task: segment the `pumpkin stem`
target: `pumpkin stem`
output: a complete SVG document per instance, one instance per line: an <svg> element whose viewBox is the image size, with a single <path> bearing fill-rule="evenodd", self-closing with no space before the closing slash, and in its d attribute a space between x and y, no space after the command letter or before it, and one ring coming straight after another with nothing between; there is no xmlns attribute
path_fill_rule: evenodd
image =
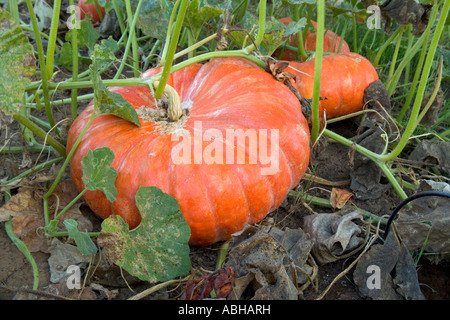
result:
<svg viewBox="0 0 450 320"><path fill-rule="evenodd" d="M167 110L167 114L170 120L175 121L179 120L183 114L181 104L181 100L179 95L175 89L171 86L167 84L166 84L164 88L164 95L167 99L167 103L168 105ZM156 89L159 85L159 81L155 81L154 86ZM161 99L159 99L158 104L160 103Z"/></svg>

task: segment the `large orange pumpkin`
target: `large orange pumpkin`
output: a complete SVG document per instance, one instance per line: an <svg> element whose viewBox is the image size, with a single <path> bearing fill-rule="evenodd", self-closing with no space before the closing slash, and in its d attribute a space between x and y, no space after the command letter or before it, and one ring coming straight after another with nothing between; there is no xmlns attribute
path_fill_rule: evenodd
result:
<svg viewBox="0 0 450 320"><path fill-rule="evenodd" d="M368 59L358 54L349 52L323 56L322 63L320 94L322 99L319 103L319 113L321 118L325 110L327 120L353 113L362 110L364 103L364 91L371 83L379 79L376 70ZM292 82L301 95L307 99L311 99L313 95L314 81L315 59L312 59L305 62L289 61L289 66L286 70L296 77Z"/></svg>
<svg viewBox="0 0 450 320"><path fill-rule="evenodd" d="M323 49L324 52L339 53L337 52L343 53L350 52L350 49L346 41L342 38L342 45L340 44L341 40L341 37L336 35L335 33L330 30L327 30L324 36ZM317 24L315 21L311 20L312 25L316 30L307 32L306 39L304 39L304 46L305 50L311 51L315 51L316 45L317 29ZM297 53L291 50L287 49L277 49L273 56L278 59L283 60L288 60L293 61L297 60ZM296 35L290 37L289 42L290 45L296 47L298 46L298 36ZM293 20L289 17L284 18L278 20L286 25L287 25Z"/></svg>
<svg viewBox="0 0 450 320"><path fill-rule="evenodd" d="M234 58L214 59L204 64L195 64L174 73L170 77L168 82L179 94L183 107L190 112L177 121L155 121L148 117L155 110L154 99L147 87L113 87L109 89L121 95L139 112L141 127L109 114L95 118L86 132L71 161L71 176L78 189L83 190L81 159L91 150L102 147L109 147L115 154L113 165L118 173L115 185L118 191L117 199L111 203L101 191L88 191L84 196L91 209L103 219L113 214L122 216L132 229L140 223L140 215L135 204L135 194L140 186L156 186L176 198L191 230L190 245L207 245L230 238L231 234L242 230L246 223L252 224L261 220L283 202L289 190L298 184L308 165L310 150L309 130L298 100L286 86L275 80L272 76L246 60ZM92 113L93 107L92 101L74 122L69 132L67 152L69 152ZM140 77L149 77L161 69L150 69Z"/></svg>

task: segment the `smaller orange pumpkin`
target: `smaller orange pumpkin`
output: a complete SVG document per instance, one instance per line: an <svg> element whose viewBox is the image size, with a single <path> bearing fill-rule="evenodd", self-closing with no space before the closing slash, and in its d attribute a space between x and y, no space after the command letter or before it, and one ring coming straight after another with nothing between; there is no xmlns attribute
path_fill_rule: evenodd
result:
<svg viewBox="0 0 450 320"><path fill-rule="evenodd" d="M350 52L350 48L346 41L342 39L342 45L339 51L341 37L340 37L330 30L327 30L324 36L324 44L323 51L336 53L338 52L343 53ZM304 40L305 44L305 50L314 51L316 47L316 36L317 24L315 21L311 20L312 25L316 30L307 32L306 40ZM274 54L274 57L278 58L281 60L286 60L293 61L297 60L297 53L291 50L287 49L277 49ZM296 47L298 47L298 36L296 35L290 37L289 41L289 45ZM293 20L289 17L284 18L278 20L286 25L287 25Z"/></svg>
<svg viewBox="0 0 450 320"><path fill-rule="evenodd" d="M373 82L379 79L376 71L371 62L364 57L356 53L349 52L323 56L322 65L320 94L321 100L319 103L319 112L321 119L325 111L325 119L330 119L353 113L362 110L364 103L363 99L365 89ZM284 70L296 76L291 81L294 86L299 92L301 96L307 99L312 99L313 94L314 82L315 58L305 62L289 61L289 66Z"/></svg>

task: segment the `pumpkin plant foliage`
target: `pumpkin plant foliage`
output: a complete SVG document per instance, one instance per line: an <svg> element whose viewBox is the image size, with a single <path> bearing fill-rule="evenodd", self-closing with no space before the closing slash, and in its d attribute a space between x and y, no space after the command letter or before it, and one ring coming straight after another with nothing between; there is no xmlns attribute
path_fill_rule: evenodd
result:
<svg viewBox="0 0 450 320"><path fill-rule="evenodd" d="M91 73L94 90L94 99L98 109L97 111L98 115L105 114L115 115L132 123L137 126L140 126L140 122L136 112L132 105L125 100L122 96L108 89L103 82L99 73L100 69L106 65L108 60L107 57L112 54L115 46L114 44L114 40L109 39L107 40L103 40L101 44L96 44L93 54L91 56L93 62L89 68Z"/></svg>
<svg viewBox="0 0 450 320"><path fill-rule="evenodd" d="M268 56L272 55L275 50L288 39L288 34L295 31L291 29L303 25L301 21L297 26L292 25L290 30L287 30L286 26L276 19L272 17L271 20L267 21L263 39L259 48L260 53ZM238 45L243 47L247 45L251 44L249 33L245 30L257 30L258 22L258 17L248 12L244 16L240 24L243 28L241 29L231 31L231 38L238 43ZM253 40L256 36L253 31L250 34Z"/></svg>
<svg viewBox="0 0 450 320"><path fill-rule="evenodd" d="M93 254L95 255L98 251L97 247L87 232L84 232L78 229L78 225L77 220L69 219L64 220L64 224L67 229L70 238L74 239L77 247L83 255L89 255Z"/></svg>
<svg viewBox="0 0 450 320"><path fill-rule="evenodd" d="M22 31L20 27L7 11L0 9L0 80L2 85L0 87L0 110L9 115L17 113L20 109L26 86L30 83L30 78L34 73L36 68L34 55L32 46L29 42L27 37Z"/></svg>
<svg viewBox="0 0 450 320"><path fill-rule="evenodd" d="M174 6L174 1L158 0L147 0L143 2L137 22L137 27L146 35L150 36L155 39L164 40L166 37L169 21L170 16ZM136 0L130 0L134 10L136 8L138 1Z"/></svg>
<svg viewBox="0 0 450 320"><path fill-rule="evenodd" d="M136 112L132 106L120 95L107 89L97 72L91 67L91 72L93 75L93 81L95 90L94 97L98 106L98 114L108 114L117 116L130 122L137 126L140 126L140 122Z"/></svg>
<svg viewBox="0 0 450 320"><path fill-rule="evenodd" d="M171 196L164 193L157 187L141 187L136 195L136 204L142 216L141 224L136 228L130 231L128 224L118 215L111 216L102 222L102 230L98 239L98 243L112 261L133 275L145 281L154 282L166 281L189 272L191 267L188 242L190 237L190 230L179 208L177 200Z"/></svg>
<svg viewBox="0 0 450 320"><path fill-rule="evenodd" d="M93 151L89 150L86 156L82 159L83 177L82 179L87 190L100 190L104 193L108 200L112 202L116 199L117 191L114 185L117 174L116 170L111 165L114 159L114 153L108 148L100 148Z"/></svg>
<svg viewBox="0 0 450 320"><path fill-rule="evenodd" d="M95 150L89 150L87 154L81 161L83 175L82 179L85 185L85 187L75 199L59 212L57 216L52 220L49 223L45 228L47 234L53 234L58 231L58 223L60 218L83 194L89 190L99 190L103 192L109 201L114 201L118 192L115 186L115 181L117 174L116 170L110 165L114 159L114 153L108 148L99 148ZM74 240L78 248L83 255L97 254L97 247L90 237L88 233L78 229L77 221L70 219L65 219L64 224L68 232L68 236Z"/></svg>
<svg viewBox="0 0 450 320"><path fill-rule="evenodd" d="M190 236L190 230L180 210L176 199L164 193L156 187L143 187L136 193L136 204L142 217L141 223L138 228L130 231L125 221L119 216L112 216L103 222L98 242L112 261L140 279L154 282L168 280L190 271L189 248L188 243ZM111 165L114 160L114 154L111 149L104 147L89 151L82 161L83 175L82 179L85 185L85 190L99 190L104 193L107 199L112 202L116 199L117 191L115 184L117 172ZM68 236L75 240L77 246L82 254L96 254L98 249L88 234L78 229L77 222L72 219L67 219L63 222L68 231Z"/></svg>
<svg viewBox="0 0 450 320"><path fill-rule="evenodd" d="M194 40L197 40L204 25L207 21L219 16L224 12L224 10L208 5L200 6L200 0L194 0L189 4L184 21L184 25L189 29Z"/></svg>

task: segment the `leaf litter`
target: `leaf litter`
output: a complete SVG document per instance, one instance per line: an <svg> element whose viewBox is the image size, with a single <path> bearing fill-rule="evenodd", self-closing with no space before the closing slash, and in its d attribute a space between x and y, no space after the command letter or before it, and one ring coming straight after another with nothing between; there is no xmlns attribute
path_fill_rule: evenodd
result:
<svg viewBox="0 0 450 320"><path fill-rule="evenodd" d="M303 230L315 241L311 251L319 265L329 263L346 257L346 254L360 247L365 241L365 236L361 226L357 224L357 220L361 221L363 217L363 210L355 210L350 207L349 207L334 213L322 213L303 217Z"/></svg>
<svg viewBox="0 0 450 320"><path fill-rule="evenodd" d="M204 273L200 278L187 281L184 291L180 299L183 300L200 300L209 298L220 299L226 298L229 294L235 281L235 273L232 267L227 266L210 273Z"/></svg>
<svg viewBox="0 0 450 320"><path fill-rule="evenodd" d="M312 283L317 271L317 267L310 254L313 243L301 229L287 229L283 231L277 227L264 226L260 227L247 225L244 230L233 236L233 243L226 266L234 268L236 279L229 299L252 299L296 300L302 293L302 289Z"/></svg>
<svg viewBox="0 0 450 320"><path fill-rule="evenodd" d="M420 289L416 269L413 260L406 247L400 243L393 233L390 233L384 244L375 244L361 257L356 266L353 274L353 278L362 296L377 300L398 300L405 299L422 300L424 297ZM378 273L379 279L374 278L372 283L370 277L373 273L369 272L373 266Z"/></svg>
<svg viewBox="0 0 450 320"><path fill-rule="evenodd" d="M413 0L386 0L380 7L382 16L387 20L385 27L386 31L390 31L390 19L394 20L397 24L401 25L405 25L412 24L413 28L412 33L417 36L422 34L425 30L427 25L432 5L426 4L422 4L417 2Z"/></svg>
<svg viewBox="0 0 450 320"><path fill-rule="evenodd" d="M354 142L363 147L376 153L382 153L386 144L386 136L395 132L395 126L389 116L391 106L387 90L381 81L377 80L369 85L369 87L365 90L364 95L365 110L370 110L365 115L358 128L357 134L354 138ZM351 149L350 172L351 182L350 187L356 198L363 200L372 200L380 198L386 191L389 185L381 183L382 179L382 172L378 165L366 157Z"/></svg>
<svg viewBox="0 0 450 320"><path fill-rule="evenodd" d="M45 226L42 202L43 193L41 190L29 187L22 187L17 194L13 195L7 203L0 208L0 221L2 222L11 219L14 233L25 243L31 252L48 252L49 241L43 234L42 228ZM55 212L62 210L79 193L71 181L62 181L56 188L53 196L49 202L49 207ZM72 219L77 222L81 230L86 231L93 231L93 222L81 212L80 208L84 201L80 200L64 213L63 219L59 221L59 227L64 230L64 219Z"/></svg>
<svg viewBox="0 0 450 320"><path fill-rule="evenodd" d="M395 225L400 238L406 247L410 250L418 251L423 250L427 259L436 264L445 259L450 257L450 199L442 197L425 197L417 199L411 203L411 208L404 208L400 210ZM445 192L450 194L450 184L443 182L437 182L430 180L423 180L419 187L418 192L429 191L436 191Z"/></svg>

